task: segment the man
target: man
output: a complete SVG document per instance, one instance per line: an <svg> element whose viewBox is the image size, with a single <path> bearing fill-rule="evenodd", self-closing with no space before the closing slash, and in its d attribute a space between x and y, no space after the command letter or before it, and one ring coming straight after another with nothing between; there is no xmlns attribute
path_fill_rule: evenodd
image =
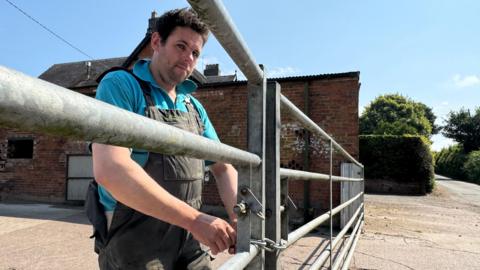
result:
<svg viewBox="0 0 480 270"><path fill-rule="evenodd" d="M108 232L106 238L99 251L99 264L101 269L210 269L209 257L200 247L199 242L209 247L212 253L216 254L235 245L236 231L230 224L223 220L200 212L202 179L204 174L204 161L186 157L165 155L110 145L92 144L94 173L101 202L108 221ZM196 89L195 83L187 79L193 71L208 36L208 29L191 10L181 9L167 12L158 19L156 30L152 35L150 44L153 50L152 60L141 60L136 63L131 74L127 71L119 70L107 73L103 78L97 90L97 99L211 139L218 140L216 133L202 105L189 94ZM216 178L219 192L232 223L237 223L233 208L236 202L237 172L231 165L218 162L210 166L210 170Z"/></svg>

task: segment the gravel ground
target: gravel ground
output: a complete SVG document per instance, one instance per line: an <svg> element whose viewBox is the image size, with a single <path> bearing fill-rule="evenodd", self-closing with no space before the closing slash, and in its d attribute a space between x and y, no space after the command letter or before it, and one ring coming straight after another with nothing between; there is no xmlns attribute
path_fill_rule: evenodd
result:
<svg viewBox="0 0 480 270"><path fill-rule="evenodd" d="M480 269L480 186L468 183L443 180L445 181L437 181L437 187L431 195L423 196L405 196L367 195L365 199L366 213L364 230L357 246L354 258L351 264L351 269Z"/></svg>
<svg viewBox="0 0 480 270"><path fill-rule="evenodd" d="M439 181L436 189L432 195L424 196L365 195L366 210L365 223L350 269L480 269L480 186L456 181ZM12 203L0 203L0 270L40 269L57 270L67 269L72 270L98 269L96 255L93 251L93 242L90 238L91 230L81 207L70 207L42 204ZM326 233L317 232L301 239L293 246L281 254L281 264L284 269L307 269L322 250L320 246L326 245ZM230 257L221 253L213 263L216 268Z"/></svg>

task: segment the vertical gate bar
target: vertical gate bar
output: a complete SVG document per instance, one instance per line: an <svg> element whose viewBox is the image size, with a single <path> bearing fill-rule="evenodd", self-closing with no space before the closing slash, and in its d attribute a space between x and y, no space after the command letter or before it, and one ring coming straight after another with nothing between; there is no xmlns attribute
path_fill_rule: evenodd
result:
<svg viewBox="0 0 480 270"><path fill-rule="evenodd" d="M361 201L362 203L366 202L364 200L365 184L365 168L363 167L361 167L361 177L363 180L361 182L361 192L363 192L362 196L361 197ZM362 213L365 214L365 205L363 205ZM364 215L363 214L363 218L362 216L363 222L365 219Z"/></svg>
<svg viewBox="0 0 480 270"><path fill-rule="evenodd" d="M330 210L329 214L330 224L330 230L329 234L330 238L330 244L329 242L330 248L330 269L332 269L333 255L333 249L332 245L333 241L333 217L332 213L333 205L333 200L332 198L333 194L332 190L332 186L333 180L332 182L333 166L333 146L332 139L330 139L330 160L329 165L330 163L329 178L329 195L330 193L329 200L330 198L329 206Z"/></svg>
<svg viewBox="0 0 480 270"><path fill-rule="evenodd" d="M310 212L311 204L310 199L310 195L311 181L304 181L304 191L303 195L304 205L304 223L308 222L313 219ZM304 144L305 144L303 152L304 166L303 171L310 171L310 154L309 156L310 148L310 130L304 129L305 133L304 134ZM307 81L304 85L304 113L306 116L310 116L309 95L310 95L309 82Z"/></svg>
<svg viewBox="0 0 480 270"><path fill-rule="evenodd" d="M284 207L284 209L281 213L281 221L280 219L281 226L280 231L282 241L283 239L286 243L288 242L289 226L289 211L290 207L293 207L289 204L288 189L289 183L288 178L284 179L280 179L280 199L281 203ZM280 110L280 117L281 115L282 105L280 101L280 104L279 106ZM281 129L281 118L278 124ZM281 101L281 93L280 95L280 99Z"/></svg>
<svg viewBox="0 0 480 270"><path fill-rule="evenodd" d="M340 203L342 203L346 201L350 198L348 190L349 190L348 182L341 181L340 186ZM340 213L340 228L342 229L349 220L348 216L349 216L346 209L343 209ZM347 163L343 162L342 164L341 162L341 176L344 177L350 177L350 176L347 172L346 174L347 168L349 163Z"/></svg>
<svg viewBox="0 0 480 270"><path fill-rule="evenodd" d="M238 217L237 224L237 234L236 251L237 253L244 252L249 252L250 248L251 230L251 221L252 216L249 214L241 215L237 213ZM250 187L250 184L253 168L252 166L240 166L236 169L238 169L238 181L237 194L241 194L243 187ZM237 195L237 203L241 203L241 197Z"/></svg>
<svg viewBox="0 0 480 270"><path fill-rule="evenodd" d="M266 238L270 239L280 244L280 218L281 214L280 209L280 172L279 168L280 158L280 130L281 126L280 117L280 85L276 82L271 82L267 84L266 101L266 115L265 122L266 130L265 153L265 188L268 199L265 206L266 212L265 234ZM279 260L279 250L272 252L266 252L265 257L265 270L271 270L280 269Z"/></svg>
<svg viewBox="0 0 480 270"><path fill-rule="evenodd" d="M288 241L289 227L289 210L290 206L288 202L288 179L281 179L280 182L280 199L281 203L284 207L284 211L281 212L281 230L280 228L281 239L282 239L287 242Z"/></svg>
<svg viewBox="0 0 480 270"><path fill-rule="evenodd" d="M261 165L253 168L251 172L251 177L249 180L250 188L252 192L260 202L265 210L265 108L266 86L266 79L264 78L261 84L248 83L248 111L247 113L248 151L261 157L262 161ZM251 234L248 239L263 240L265 237L265 221L258 216L250 212L250 224ZM246 269L264 270L265 253L263 248L256 257L252 261ZM242 180L242 184L247 181Z"/></svg>

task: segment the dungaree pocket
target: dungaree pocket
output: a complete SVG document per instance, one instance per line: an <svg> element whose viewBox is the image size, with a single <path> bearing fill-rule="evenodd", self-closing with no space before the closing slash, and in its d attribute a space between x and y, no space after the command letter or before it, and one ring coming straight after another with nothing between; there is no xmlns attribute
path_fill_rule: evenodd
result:
<svg viewBox="0 0 480 270"><path fill-rule="evenodd" d="M87 195L85 203L85 210L88 218L92 225L94 230L93 234L91 238L95 237L95 245L94 249L97 254L100 249L104 248L107 240L107 221L105 215L103 206L100 202L98 191L98 185L95 181L91 181L88 187L87 191Z"/></svg>

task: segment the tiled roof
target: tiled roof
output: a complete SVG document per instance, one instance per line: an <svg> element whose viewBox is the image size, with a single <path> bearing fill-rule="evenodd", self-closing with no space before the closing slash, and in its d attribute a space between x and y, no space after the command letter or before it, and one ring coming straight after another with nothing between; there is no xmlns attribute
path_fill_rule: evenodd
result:
<svg viewBox="0 0 480 270"><path fill-rule="evenodd" d="M106 70L115 66L121 66L126 59L126 57L120 57L116 58L113 58L97 60L92 60L76 62L55 64L39 76L39 78L47 81L71 89L95 86L99 83L95 81L98 76Z"/></svg>

